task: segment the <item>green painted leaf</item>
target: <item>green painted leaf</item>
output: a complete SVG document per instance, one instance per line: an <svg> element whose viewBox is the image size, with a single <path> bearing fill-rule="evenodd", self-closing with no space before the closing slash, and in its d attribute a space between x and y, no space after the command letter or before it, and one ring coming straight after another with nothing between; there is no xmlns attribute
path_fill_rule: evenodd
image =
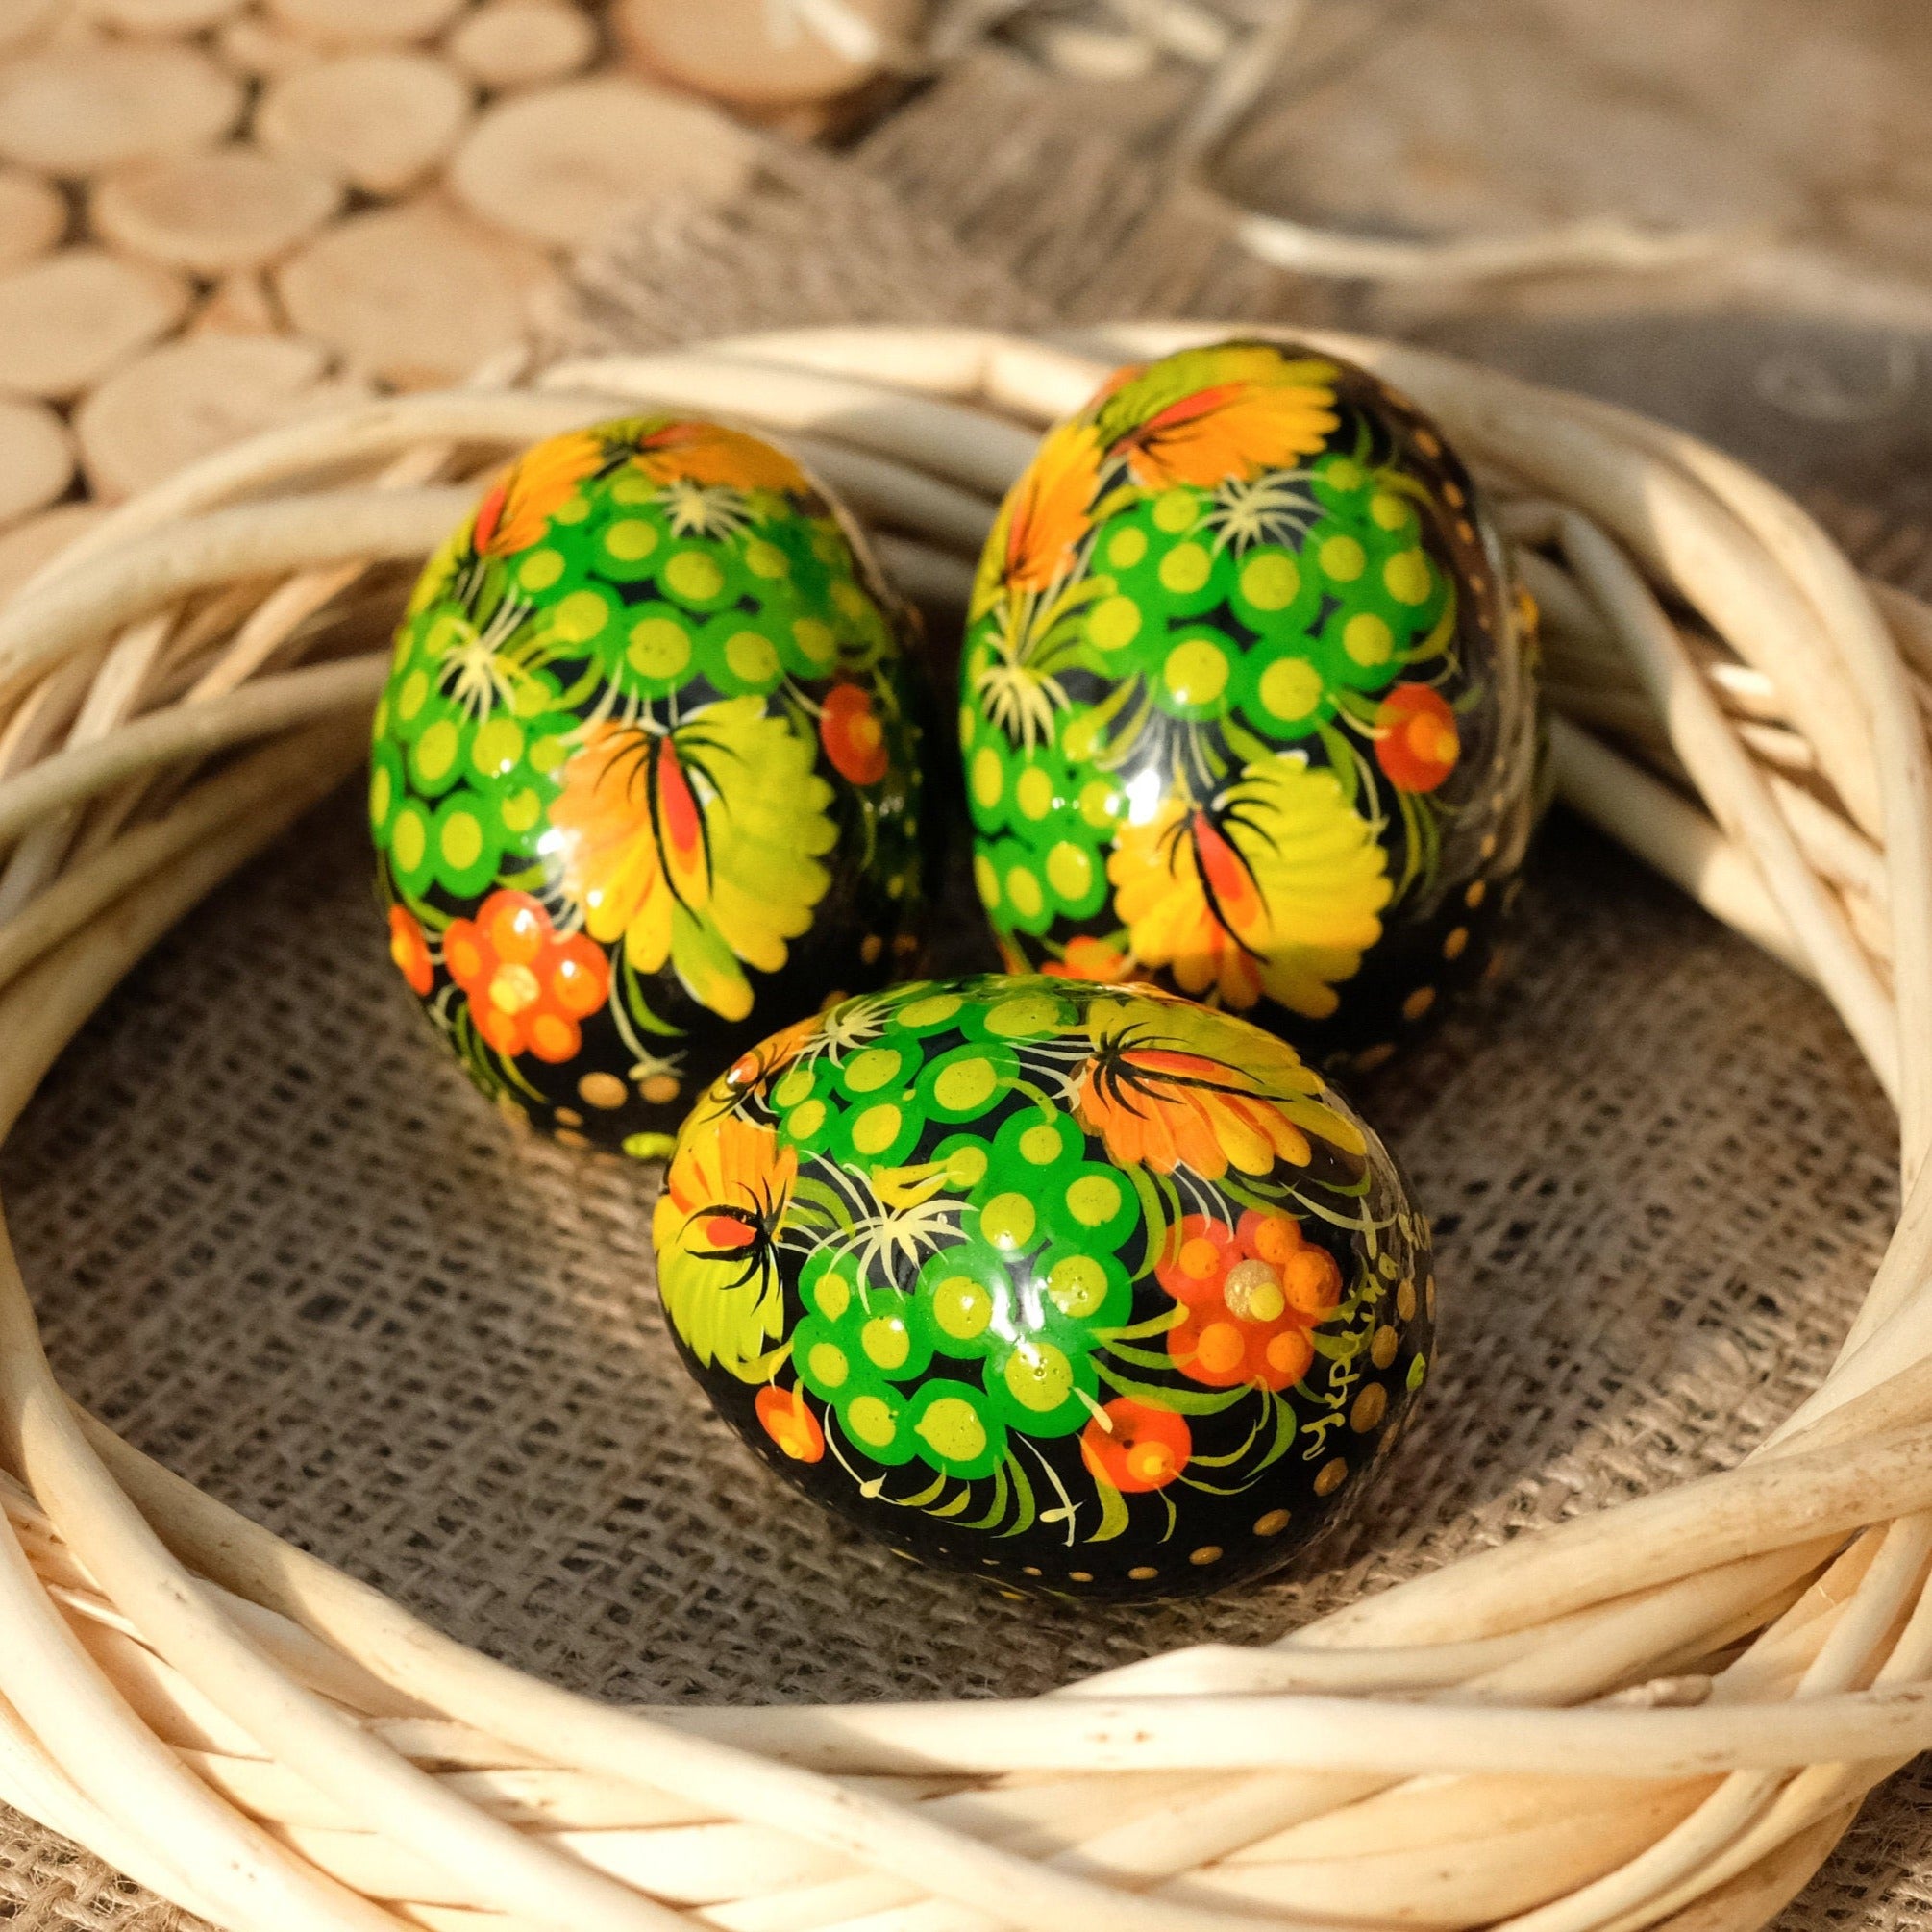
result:
<svg viewBox="0 0 1932 1932"><path fill-rule="evenodd" d="M1250 1394L1246 1384L1223 1391L1183 1389L1145 1384L1110 1371L1103 1361L1096 1361L1096 1366L1102 1379L1118 1394L1137 1399L1155 1409L1166 1409L1179 1414L1219 1414Z"/></svg>
<svg viewBox="0 0 1932 1932"><path fill-rule="evenodd" d="M1113 1484L1097 1474L1094 1478L1096 1491L1102 1506L1100 1527L1086 1540L1092 1544L1115 1540L1128 1527L1130 1519L1128 1508L1122 1494Z"/></svg>

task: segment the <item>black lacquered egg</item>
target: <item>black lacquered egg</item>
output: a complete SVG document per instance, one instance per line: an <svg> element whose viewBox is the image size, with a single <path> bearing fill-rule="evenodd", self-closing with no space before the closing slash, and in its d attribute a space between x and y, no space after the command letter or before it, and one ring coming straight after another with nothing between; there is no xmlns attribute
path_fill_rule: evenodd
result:
<svg viewBox="0 0 1932 1932"><path fill-rule="evenodd" d="M904 615L834 509L788 456L753 436L707 423L655 417L609 423L535 446L500 479L426 570L398 634L393 669L376 716L369 805L394 958L437 1028L484 1094L562 1138L656 1154L704 1085L775 1027L818 1007L828 991L881 984L917 946L924 893L917 723L904 651Z"/></svg>
<svg viewBox="0 0 1932 1932"><path fill-rule="evenodd" d="M977 582L962 671L961 745L975 830L977 884L1010 963L1113 981L1149 978L1278 1029L1324 1064L1375 1059L1489 963L1495 917L1522 861L1534 813L1539 746L1532 623L1467 472L1424 416L1367 372L1310 351L1235 341L1121 371L1082 413L1053 430L1002 508Z"/></svg>
<svg viewBox="0 0 1932 1932"><path fill-rule="evenodd" d="M1350 1107L1280 1040L1228 1015L1155 991L1028 975L906 984L847 1001L779 1034L733 1066L697 1104L680 1136L654 1220L660 1296L679 1349L723 1417L803 1492L904 1553L1012 1586L1101 1599L1155 1599L1204 1592L1277 1568L1364 1492L1424 1381L1432 1346L1434 1290L1427 1230L1388 1152Z"/></svg>

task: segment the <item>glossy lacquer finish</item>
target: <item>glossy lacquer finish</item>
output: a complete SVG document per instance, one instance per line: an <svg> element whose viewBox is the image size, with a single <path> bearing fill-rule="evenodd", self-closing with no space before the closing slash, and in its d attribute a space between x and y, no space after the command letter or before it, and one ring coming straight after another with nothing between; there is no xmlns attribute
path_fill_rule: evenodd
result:
<svg viewBox="0 0 1932 1932"><path fill-rule="evenodd" d="M981 561L963 666L961 739L976 836L976 881L1011 965L1110 981L1149 978L1276 1028L1324 1065L1374 1064L1490 963L1495 924L1523 858L1536 805L1539 749L1532 611L1513 584L1470 477L1425 417L1368 373L1310 351L1233 342L1122 371L1080 415L1053 430L1005 503Z"/></svg>
<svg viewBox="0 0 1932 1932"><path fill-rule="evenodd" d="M992 976L906 985L854 999L785 1030L741 1060L699 1102L681 1133L654 1221L661 1298L679 1346L722 1415L800 1489L904 1553L1014 1587L1096 1598L1160 1598L1207 1591L1278 1566L1351 1504L1398 1431L1429 1363L1434 1300L1427 1231L1386 1151L1350 1107L1282 1042L1239 1020L1150 989Z"/></svg>
<svg viewBox="0 0 1932 1932"><path fill-rule="evenodd" d="M661 1154L695 1093L759 1038L840 992L882 983L916 947L924 895L918 749L900 612L831 507L787 456L752 436L702 422L648 417L610 423L536 446L511 468L428 567L398 634L394 669L376 716L370 807L393 956L434 1024L484 1094L561 1138Z"/></svg>

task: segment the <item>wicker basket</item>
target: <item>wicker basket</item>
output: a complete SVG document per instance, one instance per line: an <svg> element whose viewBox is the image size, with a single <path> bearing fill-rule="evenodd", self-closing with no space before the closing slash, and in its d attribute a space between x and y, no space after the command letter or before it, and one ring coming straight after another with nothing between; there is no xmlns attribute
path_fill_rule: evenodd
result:
<svg viewBox="0 0 1932 1932"><path fill-rule="evenodd" d="M1412 1921L1412 1868L1390 1845L1452 1844L1474 1905L1459 1920L1550 1932L1760 1925L1807 1881L1872 1785L1932 1741L1932 794L1921 708L1932 671L1932 610L1866 583L1793 503L1722 455L1652 423L1403 348L1320 337L1415 394L1492 484L1548 629L1561 781L1573 804L1824 989L1900 1113L1905 1210L1828 1380L1738 1469L1506 1543L1255 1648L1201 1646L1078 1683L1046 1701L625 1712L575 1697L470 1651L178 1480L67 1402L52 1379L18 1268L1 1251L0 1796L210 1920L235 1928L651 1928L703 1921L734 1932L983 1932L996 1926L1212 1932L1322 1921L1270 1839L1375 1797L1375 1830L1339 1838L1354 1924ZM503 451L644 400L731 415L788 436L864 515L915 595L958 598L999 496L1048 421L1082 403L1111 360L1224 333L1161 324L1060 347L970 331L829 330L549 369L539 380L368 404L225 451L114 512L0 613L0 1123L10 1128L72 1034L161 932L359 761L397 575L440 540ZM183 1751L167 1717L212 1709L254 1749ZM1538 1779L1588 1771L1590 1805L1552 1817Z"/></svg>

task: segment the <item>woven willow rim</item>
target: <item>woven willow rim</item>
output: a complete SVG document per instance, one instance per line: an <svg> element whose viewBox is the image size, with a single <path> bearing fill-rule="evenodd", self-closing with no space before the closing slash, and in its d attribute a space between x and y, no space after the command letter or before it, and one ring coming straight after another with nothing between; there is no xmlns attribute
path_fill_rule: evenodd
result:
<svg viewBox="0 0 1932 1932"><path fill-rule="evenodd" d="M561 1692L468 1650L162 1471L61 1396L11 1252L0 1260L0 1796L223 1927L372 1928L934 1932L1236 1932L1263 1922L1599 1932L1761 1925L1807 1880L1872 1785L1932 1741L1932 795L1921 709L1932 670L1932 610L1866 583L1794 503L1720 453L1644 419L1404 348L1317 336L1413 393L1490 483L1548 629L1561 781L1576 805L1824 989L1900 1112L1905 1210L1825 1384L1737 1469L1507 1542L1254 1648L1200 1646L1018 1702L620 1711ZM114 512L0 609L0 1130L10 1129L62 1047L156 937L359 762L403 567L422 557L467 508L462 480L516 446L647 400L779 431L883 532L880 548L913 592L953 598L1040 425L1080 405L1113 359L1226 334L1201 324L1125 327L1063 346L965 330L823 330L553 368L534 381L369 403L228 449Z"/></svg>

